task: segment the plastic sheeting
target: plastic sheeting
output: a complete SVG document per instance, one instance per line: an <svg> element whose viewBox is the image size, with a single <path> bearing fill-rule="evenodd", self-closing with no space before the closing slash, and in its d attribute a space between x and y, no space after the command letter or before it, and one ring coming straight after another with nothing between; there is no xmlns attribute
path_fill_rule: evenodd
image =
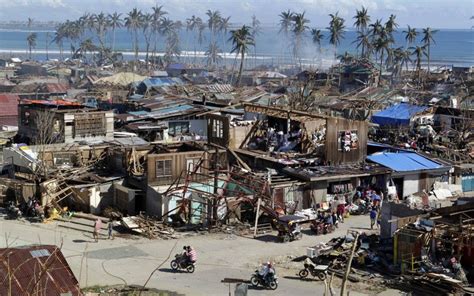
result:
<svg viewBox="0 0 474 296"><path fill-rule="evenodd" d="M429 107L419 106L404 103L400 103L392 106L377 113L373 115L371 121L380 125L380 126L384 126L388 125L390 126L409 125L412 117L418 113L425 111Z"/></svg>
<svg viewBox="0 0 474 296"><path fill-rule="evenodd" d="M371 161L379 164L389 168L395 171L401 172L406 171L413 171L444 168L438 163L433 161L418 154L409 152L400 152L396 153L386 152L380 152L367 156L367 159Z"/></svg>

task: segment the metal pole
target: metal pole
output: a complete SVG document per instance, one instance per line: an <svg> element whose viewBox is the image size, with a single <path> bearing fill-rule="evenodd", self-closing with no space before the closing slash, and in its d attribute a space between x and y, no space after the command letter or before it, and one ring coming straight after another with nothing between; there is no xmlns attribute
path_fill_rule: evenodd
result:
<svg viewBox="0 0 474 296"><path fill-rule="evenodd" d="M341 291L340 295L343 296L345 295L345 291L348 277L351 269L351 266L353 258L359 235L359 233L357 232L354 240L351 252L351 254L347 263L346 270L344 275L342 284Z"/></svg>

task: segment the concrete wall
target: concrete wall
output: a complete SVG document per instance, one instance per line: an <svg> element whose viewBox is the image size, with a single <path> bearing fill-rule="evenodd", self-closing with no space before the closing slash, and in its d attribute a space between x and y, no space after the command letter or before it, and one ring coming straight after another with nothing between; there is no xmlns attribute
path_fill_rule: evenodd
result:
<svg viewBox="0 0 474 296"><path fill-rule="evenodd" d="M403 187L403 193L404 197L420 191L419 188L419 174L410 174L412 175L408 175L404 176Z"/></svg>
<svg viewBox="0 0 474 296"><path fill-rule="evenodd" d="M147 215L149 215L161 217L163 213L162 196L158 191L160 187L161 186L149 186L147 187L146 196L146 211Z"/></svg>

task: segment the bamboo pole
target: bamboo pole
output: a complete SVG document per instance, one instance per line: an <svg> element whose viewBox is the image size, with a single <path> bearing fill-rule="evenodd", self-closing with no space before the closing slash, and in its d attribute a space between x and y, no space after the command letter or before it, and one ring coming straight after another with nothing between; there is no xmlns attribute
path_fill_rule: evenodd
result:
<svg viewBox="0 0 474 296"><path fill-rule="evenodd" d="M351 254L347 263L346 270L344 275L340 294L341 296L345 296L345 293L347 281L351 268L351 266L354 254L356 248L359 235L359 233L357 233L354 240L351 252Z"/></svg>

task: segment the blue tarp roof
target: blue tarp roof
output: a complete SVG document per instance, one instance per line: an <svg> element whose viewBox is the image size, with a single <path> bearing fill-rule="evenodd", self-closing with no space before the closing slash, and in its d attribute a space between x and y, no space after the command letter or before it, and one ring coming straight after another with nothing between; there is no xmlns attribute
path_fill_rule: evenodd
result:
<svg viewBox="0 0 474 296"><path fill-rule="evenodd" d="M164 86L179 85L184 84L182 80L178 78L162 77L156 77L152 78L148 78L142 81L147 87L159 87Z"/></svg>
<svg viewBox="0 0 474 296"><path fill-rule="evenodd" d="M382 126L385 125L409 125L411 117L429 108L428 107L422 106L413 105L405 103L401 103L396 105L392 106L377 113L372 116L371 121L378 124Z"/></svg>
<svg viewBox="0 0 474 296"><path fill-rule="evenodd" d="M444 167L440 164L422 156L416 153L410 152L400 152L396 153L390 152L380 152L367 156L367 159L371 161L379 164L398 172L426 170L443 168Z"/></svg>

